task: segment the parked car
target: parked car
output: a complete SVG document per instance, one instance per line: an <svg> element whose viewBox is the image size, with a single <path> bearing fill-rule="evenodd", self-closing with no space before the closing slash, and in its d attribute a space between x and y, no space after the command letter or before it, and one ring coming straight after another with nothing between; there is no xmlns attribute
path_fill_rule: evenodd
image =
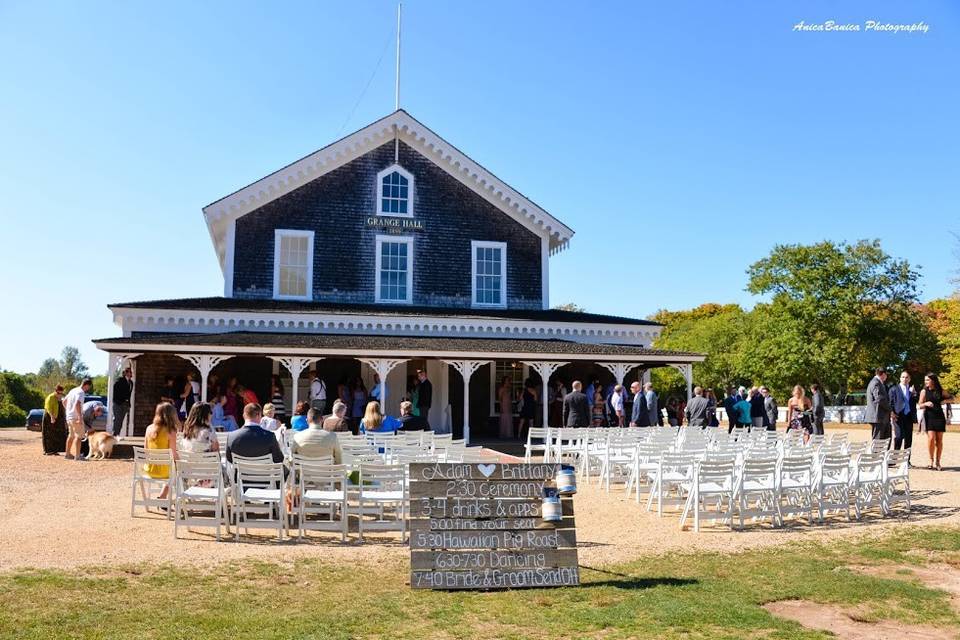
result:
<svg viewBox="0 0 960 640"><path fill-rule="evenodd" d="M40 432L44 413L44 409L33 409L28 412L25 425L26 429L33 431Z"/></svg>

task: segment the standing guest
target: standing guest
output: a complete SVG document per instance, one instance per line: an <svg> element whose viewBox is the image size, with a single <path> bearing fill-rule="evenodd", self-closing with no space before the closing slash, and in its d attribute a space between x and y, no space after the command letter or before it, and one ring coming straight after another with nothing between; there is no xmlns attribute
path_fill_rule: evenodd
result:
<svg viewBox="0 0 960 640"><path fill-rule="evenodd" d="M908 372L903 371L900 376L900 383L891 387L888 392L890 404L895 417L892 423L894 434L893 448L898 450L902 447L908 450L912 448L913 425L916 421L917 403L918 396L915 389L910 385L911 379Z"/></svg>
<svg viewBox="0 0 960 640"><path fill-rule="evenodd" d="M309 404L305 401L299 401L295 408L293 417L291 419L291 427L293 431L301 431L308 428L307 414L313 401Z"/></svg>
<svg viewBox="0 0 960 640"><path fill-rule="evenodd" d="M951 396L945 394L937 375L928 372L924 380L924 386L920 393L917 407L924 409L924 423L928 438L928 449L930 460L929 469L942 470L941 461L943 446L943 435L946 430L946 417L942 404L953 399Z"/></svg>
<svg viewBox="0 0 960 640"><path fill-rule="evenodd" d="M561 427L563 422L563 400L566 395L566 388L561 380L556 380L551 387L552 391L550 402L549 414L548 418L550 427Z"/></svg>
<svg viewBox="0 0 960 640"><path fill-rule="evenodd" d="M533 426L538 402L538 391L532 380L528 378L525 382L521 398L520 420L518 430L518 438L523 441L526 430Z"/></svg>
<svg viewBox="0 0 960 640"><path fill-rule="evenodd" d="M407 395L404 399L411 401L413 405L413 410L415 415L419 415L419 404L418 391L419 381L416 374L408 377L407 390Z"/></svg>
<svg viewBox="0 0 960 640"><path fill-rule="evenodd" d="M225 416L232 417L235 425L241 424L242 418L242 402L237 393L237 379L233 377L228 380L224 396L223 408Z"/></svg>
<svg viewBox="0 0 960 640"><path fill-rule="evenodd" d="M275 412L275 417L278 422L282 424L287 424L287 415L284 398L285 394L283 385L280 379L279 375L273 375L271 379L271 399L270 403L273 405Z"/></svg>
<svg viewBox="0 0 960 640"><path fill-rule="evenodd" d="M670 426L680 426L680 408L678 399L674 396L670 396L667 401L666 408L667 419Z"/></svg>
<svg viewBox="0 0 960 640"><path fill-rule="evenodd" d="M651 382L644 383L644 395L648 416L649 426L656 426L662 424L662 418L659 406L659 399L654 390Z"/></svg>
<svg viewBox="0 0 960 640"><path fill-rule="evenodd" d="M382 394L381 381L379 374L375 373L373 375L373 385L370 391L370 399L380 402Z"/></svg>
<svg viewBox="0 0 960 640"><path fill-rule="evenodd" d="M501 439L513 439L513 396L512 381L509 376L504 376L500 384L497 389L497 398L499 405L499 427L498 434Z"/></svg>
<svg viewBox="0 0 960 640"><path fill-rule="evenodd" d="M616 426L621 428L624 427L624 409L623 388L620 384L615 385L613 393L611 397L611 403Z"/></svg>
<svg viewBox="0 0 960 640"><path fill-rule="evenodd" d="M226 448L226 460L232 463L234 454L245 457L257 457L267 455L271 455L273 462L278 463L284 461L284 456L277 439L274 434L263 429L260 424L262 416L262 410L259 405L250 403L244 407L244 425L228 437Z"/></svg>
<svg viewBox="0 0 960 640"><path fill-rule="evenodd" d="M96 422L106 411L106 407L99 401L88 401L83 404L82 413L85 433L89 433L95 430Z"/></svg>
<svg viewBox="0 0 960 640"><path fill-rule="evenodd" d="M263 406L262 415L263 413L260 423L262 428L268 431L275 433L281 428L281 423L276 418L276 411L275 407L272 403L268 403Z"/></svg>
<svg viewBox="0 0 960 640"><path fill-rule="evenodd" d="M418 401L416 405L418 409L417 414L425 419L429 423L429 412L432 405L432 383L428 379L426 370L418 370L417 375L419 383L417 388L418 396Z"/></svg>
<svg viewBox="0 0 960 640"><path fill-rule="evenodd" d="M290 445L291 453L309 458L332 457L334 464L342 464L342 452L338 437L334 432L324 429L322 425L324 421L322 413L314 409L310 409L307 415L308 428L294 434L293 439Z"/></svg>
<svg viewBox="0 0 960 640"><path fill-rule="evenodd" d="M399 419L401 423L400 431L421 431L428 430L429 427L423 417L414 415L412 403L408 401L403 401L400 405L400 415Z"/></svg>
<svg viewBox="0 0 960 640"><path fill-rule="evenodd" d="M65 449L66 430L65 425L65 414L62 404L64 390L63 386L58 384L53 392L46 397L44 403L44 412L41 425L43 455L55 455Z"/></svg>
<svg viewBox="0 0 960 640"><path fill-rule="evenodd" d="M693 391L694 395L685 408L684 415L687 421L688 426L693 427L703 427L707 425L708 421L708 412L709 404L706 398L703 397L703 390L701 386L696 386Z"/></svg>
<svg viewBox="0 0 960 640"><path fill-rule="evenodd" d="M810 388L812 395L811 399L813 416L813 434L824 435L825 402L824 397L819 384L813 383Z"/></svg>
<svg viewBox="0 0 960 640"><path fill-rule="evenodd" d="M737 423L737 412L735 409L738 399L737 395L732 387L728 386L726 389L726 395L723 401L723 405L728 421L728 433L732 432L733 429Z"/></svg>
<svg viewBox="0 0 960 640"><path fill-rule="evenodd" d="M601 386L597 385L594 385L593 402L590 406L591 416L591 427L600 427L604 426L604 403Z"/></svg>
<svg viewBox="0 0 960 640"><path fill-rule="evenodd" d="M211 408L212 413L211 424L215 429L224 431L231 432L237 429L237 424L236 419L232 412L227 412L225 406L227 396L223 395L221 396L215 396Z"/></svg>
<svg viewBox="0 0 960 640"><path fill-rule="evenodd" d="M803 387L797 384L793 389L793 393L787 404L787 431L795 429L804 430L808 436L813 431L812 422L809 415L812 405L810 399L806 397Z"/></svg>
<svg viewBox="0 0 960 640"><path fill-rule="evenodd" d="M337 399L338 399L348 406L351 406L351 390L345 378L337 384Z"/></svg>
<svg viewBox="0 0 960 640"><path fill-rule="evenodd" d="M365 407L368 401L368 394L364 385L361 379L358 376L353 382L351 393L352 410L351 415L355 426L355 430L359 431L359 423L363 416L365 411Z"/></svg>
<svg viewBox="0 0 960 640"><path fill-rule="evenodd" d="M871 436L873 440L890 439L890 424L894 416L891 410L888 393L886 387L887 372L881 368L877 368L874 376L868 385L866 393L866 406L864 414L864 421L871 425Z"/></svg>
<svg viewBox="0 0 960 640"><path fill-rule="evenodd" d="M243 401L245 406L251 404L259 405L259 400L257 394L253 390L242 385L237 386L239 396Z"/></svg>
<svg viewBox="0 0 960 640"><path fill-rule="evenodd" d="M64 403L68 433L66 445L66 452L64 458L68 460L82 460L80 453L81 449L81 443L87 433L83 420L83 406L86 395L92 386L92 379L84 378L79 386L72 389L67 395Z"/></svg>
<svg viewBox="0 0 960 640"><path fill-rule="evenodd" d="M715 427L719 424L716 416L717 400L712 388L708 388L704 393L704 397L706 398L708 403L707 416L707 422L706 426Z"/></svg>
<svg viewBox="0 0 960 640"><path fill-rule="evenodd" d="M194 376L193 372L187 372L183 385L177 397L177 406L179 414L181 420L185 419L189 411L199 398L199 385L194 380ZM197 384L196 388L193 386Z"/></svg>
<svg viewBox="0 0 960 640"><path fill-rule="evenodd" d="M646 397L642 390L639 381L634 381L631 385L630 389L633 394L633 405L632 403L630 427L644 427L651 426L649 419L649 411L646 402Z"/></svg>
<svg viewBox="0 0 960 640"><path fill-rule="evenodd" d="M761 395L764 399L765 421L764 425L768 431L776 431L776 425L778 418L778 406L775 399L766 386L761 386L760 391Z"/></svg>
<svg viewBox="0 0 960 640"><path fill-rule="evenodd" d="M751 405L745 397L740 397L734 406L734 411L737 417L737 427L744 427L749 429L752 425L751 410Z"/></svg>
<svg viewBox="0 0 960 640"><path fill-rule="evenodd" d="M751 405L751 418L752 426L756 428L761 428L765 426L765 418L764 399L760 393L758 387L750 387L748 399Z"/></svg>
<svg viewBox="0 0 960 640"><path fill-rule="evenodd" d="M589 423L589 407L586 396L582 391L582 383L579 381L574 381L572 385L572 391L564 397L562 413L562 423L568 427L586 427Z"/></svg>
<svg viewBox="0 0 960 640"><path fill-rule="evenodd" d="M175 406L165 402L157 405L152 423L147 427L144 439L146 450L170 450L174 462L178 459L177 444L177 433L180 428L180 423ZM146 464L143 471L152 479L170 479L170 469L169 465ZM158 497L164 500L170 493L170 483L166 483Z"/></svg>
<svg viewBox="0 0 960 640"><path fill-rule="evenodd" d="M130 410L130 402L133 390L132 368L128 365L123 371L121 377L115 381L113 388L112 409L112 424L110 430L110 434L119 435L122 430L123 424Z"/></svg>
<svg viewBox="0 0 960 640"><path fill-rule="evenodd" d="M194 404L183 425L180 433L177 438L176 449L181 452L194 453L214 452L219 451L219 443L212 430L212 408L210 404L202 402Z"/></svg>
<svg viewBox="0 0 960 640"><path fill-rule="evenodd" d="M159 394L161 403L168 403L175 406L178 398L179 398L179 394L176 389L174 376L167 375L165 378L165 382Z"/></svg>
<svg viewBox="0 0 960 640"><path fill-rule="evenodd" d="M370 401L367 405L360 427L360 433L377 432L395 432L403 425L398 419L391 416L386 416L382 413L378 402Z"/></svg>
<svg viewBox="0 0 960 640"><path fill-rule="evenodd" d="M312 370L308 373L311 379L310 390L310 407L315 409L321 412L325 412L327 396L326 389L326 385L324 381L320 379L316 370ZM304 420L306 423L306 416Z"/></svg>
<svg viewBox="0 0 960 640"><path fill-rule="evenodd" d="M321 426L327 431L334 432L352 432L350 421L346 418L347 410L347 405L338 400L333 403L332 414L324 419ZM357 427L359 431L359 424Z"/></svg>

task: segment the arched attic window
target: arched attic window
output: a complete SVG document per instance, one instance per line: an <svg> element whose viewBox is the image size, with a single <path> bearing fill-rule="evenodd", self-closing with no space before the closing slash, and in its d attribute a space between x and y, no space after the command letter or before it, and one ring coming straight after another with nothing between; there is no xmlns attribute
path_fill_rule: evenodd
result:
<svg viewBox="0 0 960 640"><path fill-rule="evenodd" d="M377 215L413 217L414 185L413 175L400 166L395 164L377 174Z"/></svg>

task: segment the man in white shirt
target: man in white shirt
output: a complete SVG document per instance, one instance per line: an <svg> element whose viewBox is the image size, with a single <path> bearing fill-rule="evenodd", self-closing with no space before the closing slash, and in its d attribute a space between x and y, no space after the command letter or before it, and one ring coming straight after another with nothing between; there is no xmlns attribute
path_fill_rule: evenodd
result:
<svg viewBox="0 0 960 640"><path fill-rule="evenodd" d="M323 413L326 411L326 385L319 377L316 370L311 370L310 374L312 381L310 387L310 400L311 408Z"/></svg>
<svg viewBox="0 0 960 640"><path fill-rule="evenodd" d="M624 411L623 388L621 385L617 384L614 389L611 399L611 405L613 409L618 427L624 427Z"/></svg>
<svg viewBox="0 0 960 640"><path fill-rule="evenodd" d="M83 419L83 406L86 395L92 387L92 379L84 378L79 386L71 389L64 400L65 414L68 432L65 455L65 459L80 461L81 442L87 432Z"/></svg>

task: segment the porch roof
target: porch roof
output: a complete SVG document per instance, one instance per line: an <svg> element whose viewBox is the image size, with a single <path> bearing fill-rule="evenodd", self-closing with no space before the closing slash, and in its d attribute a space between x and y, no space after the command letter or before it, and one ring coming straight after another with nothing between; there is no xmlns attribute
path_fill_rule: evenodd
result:
<svg viewBox="0 0 960 640"><path fill-rule="evenodd" d="M99 339L93 341L98 348L111 352L159 352L228 354L341 356L410 357L494 359L612 360L642 364L677 364L703 361L704 355L691 352L660 350L629 345L593 344L553 339L536 340L532 339L401 336L397 335L369 335L251 332L229 332L225 333L140 333L128 337Z"/></svg>

